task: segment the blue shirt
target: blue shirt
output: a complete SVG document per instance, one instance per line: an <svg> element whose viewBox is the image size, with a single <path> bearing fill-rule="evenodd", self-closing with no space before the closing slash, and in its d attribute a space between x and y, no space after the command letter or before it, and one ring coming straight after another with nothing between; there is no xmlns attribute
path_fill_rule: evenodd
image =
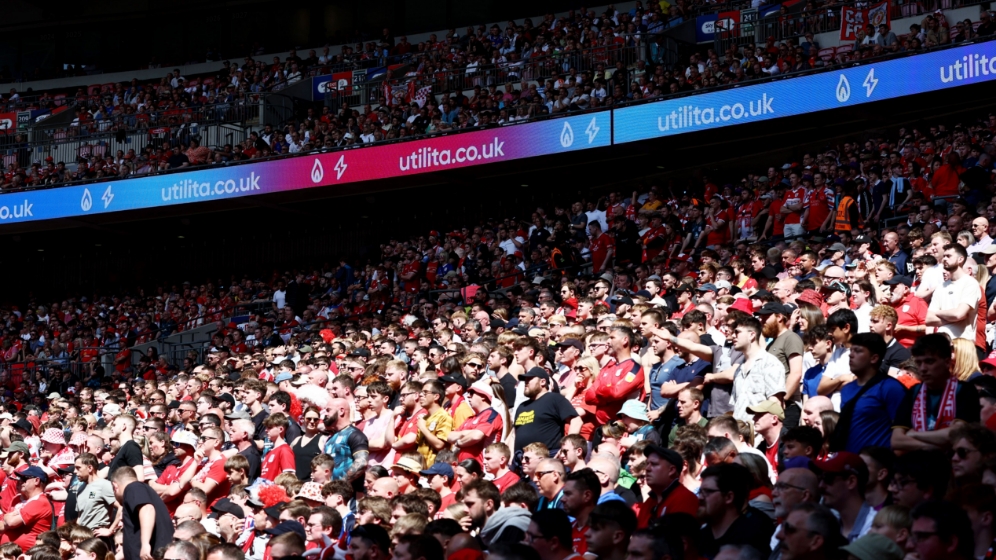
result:
<svg viewBox="0 0 996 560"><path fill-rule="evenodd" d="M905 274L906 272L907 255L904 251L900 250L894 255L887 256L887 260L895 265L897 269L897 274Z"/></svg>
<svg viewBox="0 0 996 560"><path fill-rule="evenodd" d="M893 424L900 406L906 395L906 388L892 377L887 377L864 393L855 405L845 450L858 454L864 447L875 446L891 448L891 436ZM843 385L840 391L841 396L840 405L842 410L861 388L856 381Z"/></svg>
<svg viewBox="0 0 996 560"><path fill-rule="evenodd" d="M673 371L680 366L684 365L684 361L676 355L666 362L656 364L651 368L650 375L650 381L651 395L650 410L656 410L667 405L670 399L662 397L660 393L660 389L665 382L673 379Z"/></svg>
<svg viewBox="0 0 996 560"><path fill-rule="evenodd" d="M826 368L825 364L819 364L808 369L804 374L802 383L803 387L803 394L808 397L813 397L818 396L817 389L823 373Z"/></svg>

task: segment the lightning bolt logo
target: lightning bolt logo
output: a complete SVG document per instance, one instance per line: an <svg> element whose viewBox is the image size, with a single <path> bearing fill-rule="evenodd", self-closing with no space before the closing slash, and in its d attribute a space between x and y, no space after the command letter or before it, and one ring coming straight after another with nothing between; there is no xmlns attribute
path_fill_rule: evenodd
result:
<svg viewBox="0 0 996 560"><path fill-rule="evenodd" d="M339 159L334 167L336 174L337 180L340 180L342 176L348 167L344 160L346 156L342 155Z"/></svg>
<svg viewBox="0 0 996 560"><path fill-rule="evenodd" d="M108 186L101 197L104 203L104 208L107 209L114 197L112 190L112 185L108 185Z"/></svg>
<svg viewBox="0 0 996 560"><path fill-rule="evenodd" d="M864 81L863 84L866 90L866 97L870 97L879 82L879 81L874 75L874 68L871 68Z"/></svg>
<svg viewBox="0 0 996 560"><path fill-rule="evenodd" d="M591 144L594 140L600 130L600 129L597 125L597 118L593 117L591 121L585 130L588 137L588 143Z"/></svg>

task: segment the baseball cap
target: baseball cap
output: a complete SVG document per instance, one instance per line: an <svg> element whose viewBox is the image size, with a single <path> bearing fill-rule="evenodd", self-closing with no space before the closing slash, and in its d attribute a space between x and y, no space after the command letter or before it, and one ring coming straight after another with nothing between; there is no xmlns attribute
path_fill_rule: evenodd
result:
<svg viewBox="0 0 996 560"><path fill-rule="evenodd" d="M439 379L444 385L452 383L456 383L465 389L467 389L469 385L465 376L461 373L452 373L440 377Z"/></svg>
<svg viewBox="0 0 996 560"><path fill-rule="evenodd" d="M616 304L632 305L634 304L633 300L629 296L625 295L618 294L613 297L611 301Z"/></svg>
<svg viewBox="0 0 996 560"><path fill-rule="evenodd" d="M60 399L61 395L57 392L52 392L47 396L47 400L53 400Z"/></svg>
<svg viewBox="0 0 996 560"><path fill-rule="evenodd" d="M545 370L537 366L532 368L524 373L519 375L519 381L525 381L530 378L535 378L533 377L549 380L549 376Z"/></svg>
<svg viewBox="0 0 996 560"><path fill-rule="evenodd" d="M16 452L20 452L26 454L30 454L30 450L26 443L22 441L16 441L11 443L9 447L3 449L3 451L0 457L7 457L11 453Z"/></svg>
<svg viewBox="0 0 996 560"><path fill-rule="evenodd" d="M275 519L279 519L279 516L284 507L288 502L279 502L271 506L264 508L265 513L269 516Z"/></svg>
<svg viewBox="0 0 996 560"><path fill-rule="evenodd" d="M839 473L850 472L856 474L860 472L867 472L867 466L859 455L851 452L842 451L834 454L824 460L819 460L813 461L811 467L816 470L827 473Z"/></svg>
<svg viewBox="0 0 996 560"><path fill-rule="evenodd" d="M33 478L39 479L43 484L47 484L48 480L48 476L39 466L30 466L22 470L18 471L13 475L15 479L22 480Z"/></svg>
<svg viewBox="0 0 996 560"><path fill-rule="evenodd" d="M748 406L746 410L751 414L768 413L774 414L776 416L780 419L784 420L785 416L784 410L778 402L771 400L766 400L752 406Z"/></svg>
<svg viewBox="0 0 996 560"><path fill-rule="evenodd" d="M229 513L241 519L245 519L245 513L243 508L237 504L233 502L228 498L220 498L211 508L211 510L220 514Z"/></svg>
<svg viewBox="0 0 996 560"><path fill-rule="evenodd" d="M716 282L715 281L714 285L717 291L720 289L732 289L732 284L729 282L725 280L720 280Z"/></svg>
<svg viewBox="0 0 996 560"><path fill-rule="evenodd" d="M647 414L647 408L646 404L639 400L635 399L630 399L625 402L617 415L624 415L634 419L649 422L649 418Z"/></svg>
<svg viewBox="0 0 996 560"><path fill-rule="evenodd" d="M437 462L427 469L420 471L419 474L428 477L439 475L445 476L452 480L455 475L453 468L450 464L443 462Z"/></svg>
<svg viewBox="0 0 996 560"><path fill-rule="evenodd" d="M303 525L299 522L295 520L284 520L274 527L266 530L265 532L271 535L276 536L292 532L296 533L304 539L306 539L306 534Z"/></svg>
<svg viewBox="0 0 996 560"><path fill-rule="evenodd" d="M696 290L690 285L691 284L686 283L683 283L676 288L675 287L675 292L692 292Z"/></svg>
<svg viewBox="0 0 996 560"><path fill-rule="evenodd" d="M792 309L781 303L775 302L767 302L755 313L758 315L768 315L773 314L792 315Z"/></svg>
<svg viewBox="0 0 996 560"><path fill-rule="evenodd" d="M278 384L284 381L288 381L293 380L294 376L288 372L282 372L275 377L274 382Z"/></svg>
<svg viewBox="0 0 996 560"><path fill-rule="evenodd" d="M678 470L682 469L684 465L684 461L681 456L677 451L655 444L651 444L644 448L644 456L655 455L674 465Z"/></svg>
<svg viewBox="0 0 996 560"><path fill-rule="evenodd" d="M709 291L716 292L717 288L715 284L709 283L705 283L697 288L697 291L701 292L705 292Z"/></svg>
<svg viewBox="0 0 996 560"><path fill-rule="evenodd" d="M846 252L846 248L843 244L838 242L833 244L829 247L830 252Z"/></svg>
<svg viewBox="0 0 996 560"><path fill-rule="evenodd" d="M996 242L974 252L979 254L989 255L996 254Z"/></svg>
<svg viewBox="0 0 996 560"><path fill-rule="evenodd" d="M571 347L576 349L580 351L580 352L584 352L584 345L579 339L573 338L566 338L561 342L556 345L563 348L566 347Z"/></svg>
<svg viewBox="0 0 996 560"><path fill-rule="evenodd" d="M884 282L887 285L894 286L892 285L902 284L908 287L911 287L913 283L913 279L908 276L902 275L896 275Z"/></svg>
<svg viewBox="0 0 996 560"><path fill-rule="evenodd" d="M858 244L863 244L868 243L868 244L872 243L872 239L869 237L865 235L859 235L853 239L853 243Z"/></svg>

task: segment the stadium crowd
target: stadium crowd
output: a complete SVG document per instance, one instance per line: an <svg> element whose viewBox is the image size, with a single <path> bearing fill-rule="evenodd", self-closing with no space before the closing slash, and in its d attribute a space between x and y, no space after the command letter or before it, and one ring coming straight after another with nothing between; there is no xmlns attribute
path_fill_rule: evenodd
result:
<svg viewBox="0 0 996 560"><path fill-rule="evenodd" d="M380 42L343 48L340 54L310 52L302 60L294 50L284 61L276 57L270 65L247 56L242 64L226 63L220 75L187 79L176 69L155 84L109 84L92 93L80 88L74 97L75 122L65 130L52 132L52 142L96 133L119 134L140 130L149 133L145 147L109 150L111 135L81 149L75 162L32 159L33 145L20 135L0 136L0 145L11 153L0 186L5 191L147 175L187 166L210 165L340 148L481 127L496 126L562 113L603 108L804 71L876 57L914 52L996 33L988 12L983 10L978 27L969 22L956 22L954 31L943 14L930 14L907 34L898 36L886 26L860 31L858 41L846 49L822 49L810 31L777 43L772 35L765 44L733 45L727 53L696 52L680 63L671 66L653 46L666 26L658 3L644 9L640 4L629 12L579 10L559 19L549 14L536 27L528 18L520 25L468 28L462 36L453 29L440 40L434 36L417 45L387 36ZM243 141L219 146L205 146L196 126L214 122L243 122L258 115L258 94L311 76L397 60L390 75L403 75L419 89L430 88L435 93L416 100L407 87L392 88L351 87L342 93L358 95L363 108L311 108L282 126L251 132ZM28 102L13 90L7 102L38 108L52 108L66 100L47 92Z"/></svg>
<svg viewBox="0 0 996 560"><path fill-rule="evenodd" d="M687 190L657 187L535 210L528 220L506 219L384 243L378 262L309 268L255 280L175 286L113 297L75 298L2 310L0 554L12 560L122 560L477 559L492 555L510 560L739 558L919 560L990 558L996 550L996 357L990 357L996 332L996 215L992 162L996 114L974 122L910 128L817 152L721 186L704 174ZM180 364L150 353L134 362L131 347L207 322L220 327L202 357L194 352ZM249 320L234 320L250 305Z"/></svg>

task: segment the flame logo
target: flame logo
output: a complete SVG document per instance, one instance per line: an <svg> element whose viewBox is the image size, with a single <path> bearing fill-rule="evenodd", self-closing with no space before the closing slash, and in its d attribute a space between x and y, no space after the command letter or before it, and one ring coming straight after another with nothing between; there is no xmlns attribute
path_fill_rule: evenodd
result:
<svg viewBox="0 0 996 560"><path fill-rule="evenodd" d="M311 171L311 180L316 184L322 181L324 174L324 170L320 160L316 159L314 163L313 167Z"/></svg>
<svg viewBox="0 0 996 560"><path fill-rule="evenodd" d="M84 212L88 212L92 207L92 196L88 188L85 187L81 202L81 207Z"/></svg>
<svg viewBox="0 0 996 560"><path fill-rule="evenodd" d="M842 103L847 102L851 94L851 88L849 83L845 76L846 75L841 74L836 90L836 97L838 102Z"/></svg>
<svg viewBox="0 0 996 560"><path fill-rule="evenodd" d="M569 148L573 144L574 140L574 134L573 130L568 122L565 122L562 131L560 135L560 144L565 148Z"/></svg>

